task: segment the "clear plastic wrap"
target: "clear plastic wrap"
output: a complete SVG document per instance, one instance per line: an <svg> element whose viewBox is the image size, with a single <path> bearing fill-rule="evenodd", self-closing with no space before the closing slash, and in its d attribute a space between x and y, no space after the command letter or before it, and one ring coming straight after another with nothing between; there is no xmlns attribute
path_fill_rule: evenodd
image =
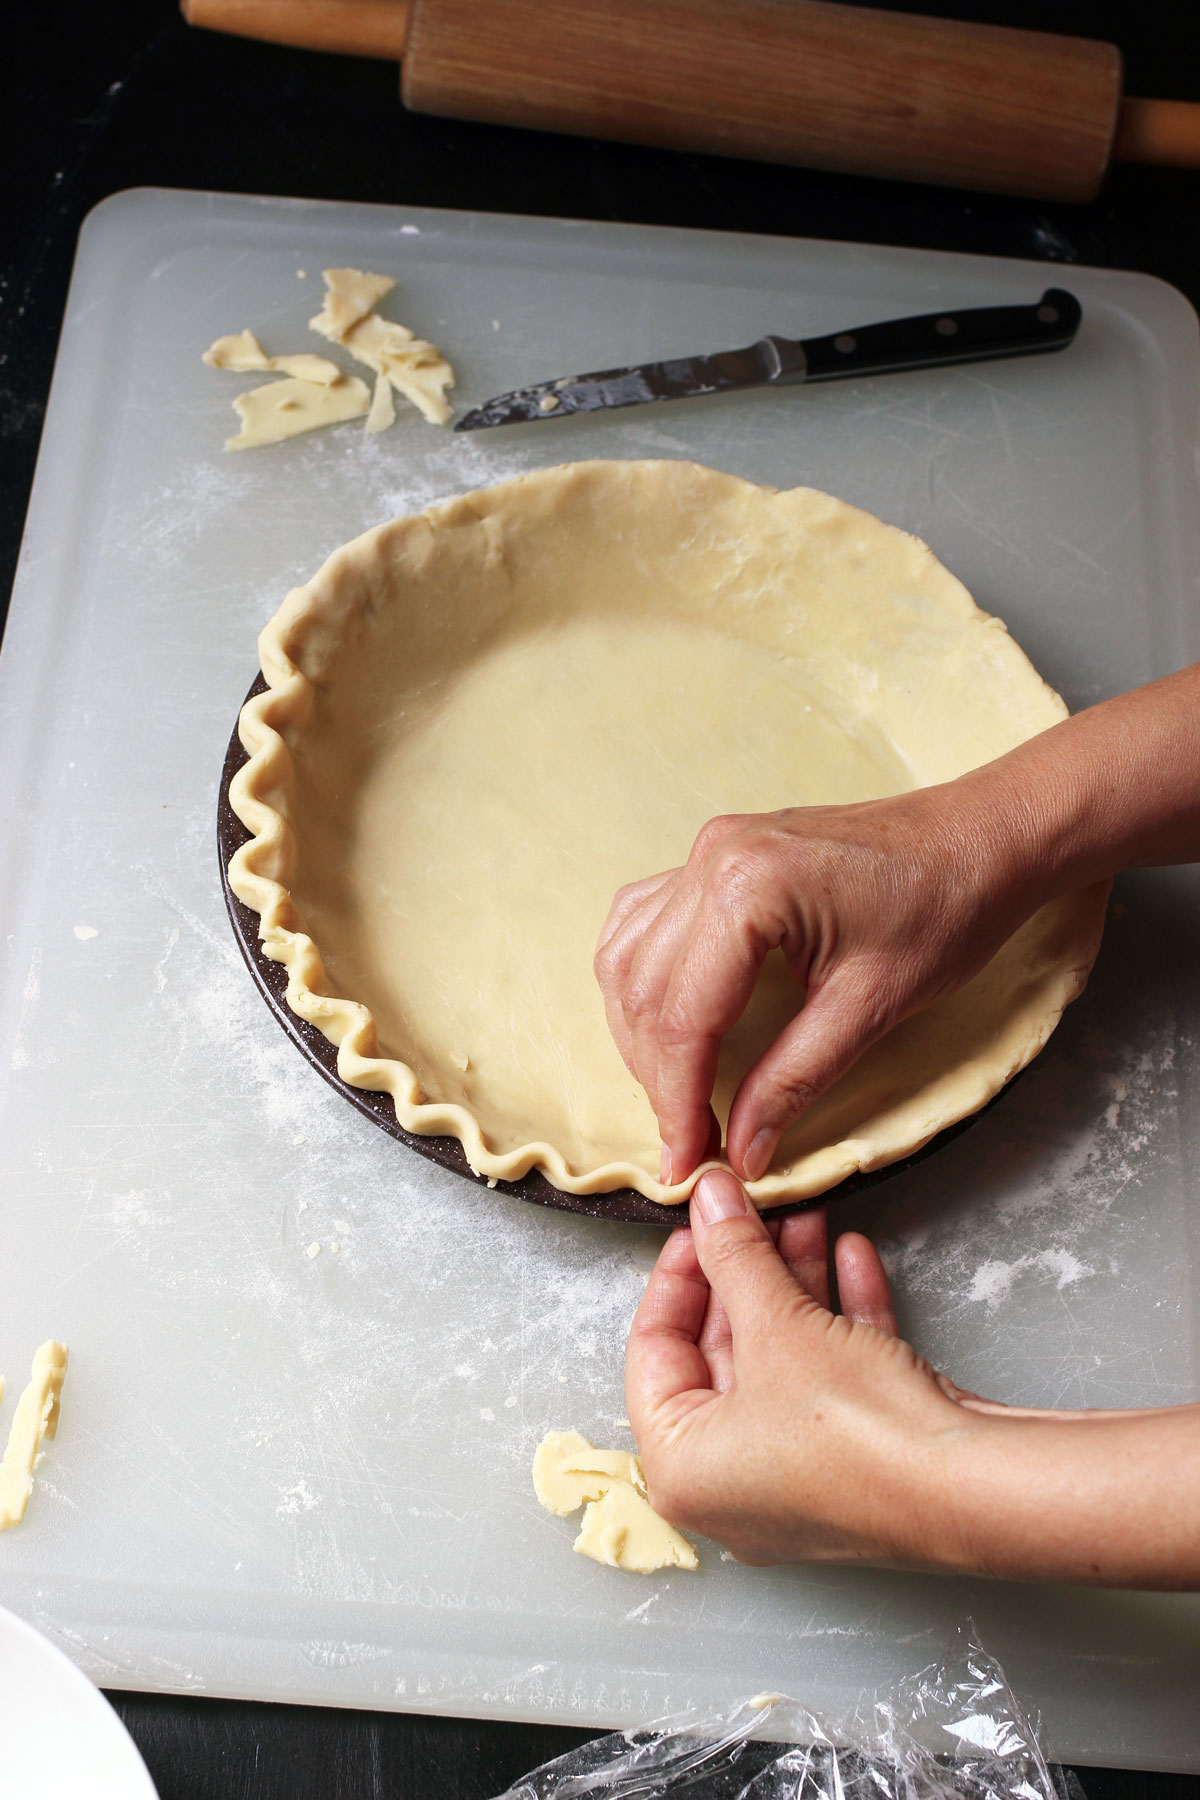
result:
<svg viewBox="0 0 1200 1800"><path fill-rule="evenodd" d="M599 1738L525 1776L496 1800L738 1800L1084 1800L1075 1776L1049 1767L1038 1745L1037 1728L1019 1705L998 1664L983 1649L972 1630L963 1629L947 1657L904 1679L893 1691L861 1705L850 1720L833 1724L787 1696L766 1693L741 1702L725 1716L680 1713L637 1730Z"/></svg>

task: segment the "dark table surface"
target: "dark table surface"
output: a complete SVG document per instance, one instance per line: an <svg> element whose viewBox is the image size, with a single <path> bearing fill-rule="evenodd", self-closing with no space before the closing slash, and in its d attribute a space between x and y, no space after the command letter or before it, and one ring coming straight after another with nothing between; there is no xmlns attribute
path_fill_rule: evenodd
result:
<svg viewBox="0 0 1200 1800"><path fill-rule="evenodd" d="M1086 263L1150 272L1174 284L1200 307L1200 173L1119 167L1093 205L1075 207L856 179L419 117L401 109L393 65L314 54L190 31L168 0L63 0L4 9L8 156L0 201L0 605L5 605L17 556L78 229L90 207L121 188L146 185L467 208L819 237ZM566 1729L116 1693L112 1699L140 1746L164 1800L372 1797L379 1800L487 1797L588 1734ZM1126 52L1127 92L1200 101L1200 9L1185 0L985 0L981 3L891 1L896 8L1108 38ZM1080 1771L1092 1800L1200 1800L1200 1778Z"/></svg>

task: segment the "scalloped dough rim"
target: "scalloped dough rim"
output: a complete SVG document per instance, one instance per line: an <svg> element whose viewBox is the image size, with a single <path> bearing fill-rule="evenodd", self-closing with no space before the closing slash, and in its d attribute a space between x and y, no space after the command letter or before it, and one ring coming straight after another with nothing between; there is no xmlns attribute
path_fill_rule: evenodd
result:
<svg viewBox="0 0 1200 1800"><path fill-rule="evenodd" d="M536 1167L561 1191L583 1196L629 1188L662 1205L683 1205L705 1169L729 1166L722 1158L703 1162L685 1182L666 1187L634 1162L616 1160L577 1174L554 1145L536 1140L502 1153L488 1148L475 1115L459 1103L421 1100L417 1074L401 1059L380 1054L375 1018L367 1004L330 994L323 962L286 885L294 849L294 836L282 812L263 795L287 793L292 755L278 726L304 721L317 691L283 647L286 631L308 611L308 596L336 574L344 559L367 556L404 518L377 526L332 552L310 582L290 593L259 637L260 662L267 689L243 704L238 731L248 759L230 782L229 804L251 836L230 859L227 876L234 894L258 916L262 952L287 969L286 1005L337 1047L337 1074L347 1085L390 1095L400 1127L417 1135L457 1137L475 1174L489 1179L517 1181ZM1069 897L1080 911L1081 960L1048 975L1034 1010L1027 1006L1020 1018L1037 1022L1002 1054L976 1062L974 1084L961 1064L925 1091L927 1117L917 1126L910 1121L898 1136L879 1133L845 1138L805 1154L785 1171L746 1185L757 1207L819 1197L855 1173L872 1171L922 1150L937 1134L978 1111L1042 1050L1071 1001L1082 992L1098 949L1111 883L1105 881ZM585 461L536 471L480 491L493 495L605 464ZM782 491L687 463L681 467L774 495ZM436 529L439 515L461 504L456 498L411 515ZM958 584L980 621L994 622Z"/></svg>

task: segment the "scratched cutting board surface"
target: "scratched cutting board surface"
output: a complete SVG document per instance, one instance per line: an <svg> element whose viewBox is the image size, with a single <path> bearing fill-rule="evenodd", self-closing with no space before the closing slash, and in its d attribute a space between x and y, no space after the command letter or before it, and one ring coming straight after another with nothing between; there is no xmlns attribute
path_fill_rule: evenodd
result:
<svg viewBox="0 0 1200 1800"><path fill-rule="evenodd" d="M925 537L1076 708L1198 656L1195 316L1173 289L1135 275L837 244L141 190L105 202L84 229L0 675L0 1067L0 1363L14 1392L40 1339L60 1335L73 1349L61 1420L23 1527L0 1540L0 1596L108 1685L610 1725L777 1688L835 1713L935 1656L968 1613L1063 1758L1199 1770L1200 1598L1045 1590L858 1570L746 1570L703 1543L700 1573L628 1577L571 1555L574 1526L540 1510L528 1480L533 1447L547 1427L574 1425L604 1444L629 1444L620 1376L624 1334L658 1240L653 1232L551 1213L472 1186L405 1151L338 1098L287 1042L251 984L223 916L213 845L217 773L263 622L337 544L387 517L527 469L590 455L691 457L768 484L821 486ZM893 1271L904 1330L962 1383L1012 1401L1066 1406L1168 1404L1200 1395L1197 1208L1200 881L1179 870L1126 879L1093 982L1038 1062L981 1122L937 1156L836 1215L877 1235ZM1064 356L632 411L456 439L411 412L379 438L355 424L244 457L221 452L244 379L204 368L199 354L216 335L251 325L271 351L324 347L307 330L325 264L361 265L399 277L388 311L443 344L457 368L461 406L535 378L947 307L1029 299L1064 275L1085 306L1079 342Z"/></svg>

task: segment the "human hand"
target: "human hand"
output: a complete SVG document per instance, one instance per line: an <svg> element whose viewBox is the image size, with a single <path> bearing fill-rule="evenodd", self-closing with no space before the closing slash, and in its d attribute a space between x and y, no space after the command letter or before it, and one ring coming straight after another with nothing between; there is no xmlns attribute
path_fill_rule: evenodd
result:
<svg viewBox="0 0 1200 1800"><path fill-rule="evenodd" d="M632 1324L626 1355L626 1403L655 1508L678 1527L714 1537L744 1562L853 1562L1171 1589L1200 1587L1200 1405L1124 1411L1065 1412L1007 1407L959 1388L898 1337L887 1278L873 1246L860 1234L843 1234L834 1247L841 1313L830 1311L825 1216L820 1208L784 1219L774 1235L728 1170L703 1174L691 1200L691 1223L668 1238Z"/></svg>
<svg viewBox="0 0 1200 1800"><path fill-rule="evenodd" d="M732 1103L727 1128L728 1161L746 1181L760 1179L784 1130L893 1024L957 988L978 971L1041 900L1017 840L976 785L954 783L878 801L713 819L701 830L686 864L620 890L600 936L594 963L610 1029L628 1068L644 1086L657 1116L663 1143L662 1180L682 1182L721 1141L711 1102L721 1039L744 1012L767 953L780 948L796 981L797 1015L743 1078Z"/></svg>
<svg viewBox="0 0 1200 1800"><path fill-rule="evenodd" d="M935 1475L943 1436L971 1428L957 1389L899 1339L887 1277L871 1242L855 1233L837 1239L835 1258L842 1313L831 1312L825 1211L821 1208L790 1216L769 1230L730 1173L712 1170L701 1177L691 1203L692 1227L675 1230L663 1249L631 1327L626 1360L626 1403L655 1508L677 1526L716 1538L744 1562L815 1561L959 1562L961 1554L953 1511Z"/></svg>

